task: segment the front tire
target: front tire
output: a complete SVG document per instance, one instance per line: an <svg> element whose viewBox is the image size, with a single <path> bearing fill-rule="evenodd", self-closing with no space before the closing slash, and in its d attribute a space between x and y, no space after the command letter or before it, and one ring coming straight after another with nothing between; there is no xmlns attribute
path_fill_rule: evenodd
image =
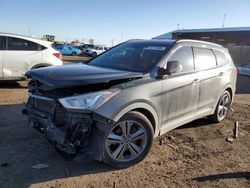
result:
<svg viewBox="0 0 250 188"><path fill-rule="evenodd" d="M232 98L229 92L226 89L226 92L225 90L220 98L215 111L214 114L209 117L213 122L218 123L222 122L226 117L228 113L231 103Z"/></svg>
<svg viewBox="0 0 250 188"><path fill-rule="evenodd" d="M116 125L109 129L108 133L105 139L104 150L103 162L111 166L118 168L125 168L133 165L143 160L147 155L152 145L153 139L153 132L154 134L153 128L150 122L144 115L140 113L135 111L131 111L126 114L118 121Z"/></svg>
<svg viewBox="0 0 250 188"><path fill-rule="evenodd" d="M95 53L94 51L92 54L92 57L96 57L97 55L96 51Z"/></svg>

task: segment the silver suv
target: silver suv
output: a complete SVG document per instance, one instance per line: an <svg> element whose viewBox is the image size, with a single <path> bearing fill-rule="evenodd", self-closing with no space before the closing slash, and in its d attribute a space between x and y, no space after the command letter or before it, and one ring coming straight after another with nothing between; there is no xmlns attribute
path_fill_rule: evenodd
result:
<svg viewBox="0 0 250 188"><path fill-rule="evenodd" d="M154 138L182 125L202 117L207 116L215 122L221 122L226 116L234 96L237 71L227 49L219 45L206 42L190 40L131 40L113 48L84 64L43 68L27 72L26 76L31 79L29 86L29 98L23 113L28 115L30 123L41 132L45 134L47 138L60 152L74 157L78 155L82 159L96 159L118 168L123 168L136 164L145 158L149 151Z"/></svg>

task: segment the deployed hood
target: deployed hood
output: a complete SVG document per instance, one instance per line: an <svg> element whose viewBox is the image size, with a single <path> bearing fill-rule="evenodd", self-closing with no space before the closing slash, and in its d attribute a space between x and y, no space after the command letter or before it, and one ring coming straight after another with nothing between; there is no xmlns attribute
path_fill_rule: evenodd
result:
<svg viewBox="0 0 250 188"><path fill-rule="evenodd" d="M137 72L132 72L119 70L115 69L100 67L93 66L79 63L79 64L72 65L58 66L42 68L31 70L26 73L27 77L38 81L41 83L54 88L57 88L73 86L79 86L91 84L106 83L115 80L120 80L134 78L138 78L143 77L143 73Z"/></svg>

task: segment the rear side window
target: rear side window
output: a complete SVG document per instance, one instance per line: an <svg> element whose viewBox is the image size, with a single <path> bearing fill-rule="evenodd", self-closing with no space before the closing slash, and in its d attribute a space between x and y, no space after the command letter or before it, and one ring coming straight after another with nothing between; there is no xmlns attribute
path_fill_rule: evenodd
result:
<svg viewBox="0 0 250 188"><path fill-rule="evenodd" d="M191 47L183 47L179 49L169 58L168 62L169 61L179 61L179 62L182 66L182 71L180 72L189 72L194 70L194 65L192 49Z"/></svg>
<svg viewBox="0 0 250 188"><path fill-rule="evenodd" d="M195 70L203 70L212 68L217 66L216 59L216 58L212 50L204 48L196 48L195 46L194 50L195 66Z"/></svg>
<svg viewBox="0 0 250 188"><path fill-rule="evenodd" d="M31 41L26 40L12 37L8 37L7 48L7 50L24 51L37 51L39 50L39 46L38 44Z"/></svg>
<svg viewBox="0 0 250 188"><path fill-rule="evenodd" d="M228 63L228 60L226 56L223 52L217 50L213 50L214 54L215 53L218 65L222 66Z"/></svg>
<svg viewBox="0 0 250 188"><path fill-rule="evenodd" d="M41 51L47 49L47 47L40 45L38 45L38 50ZM53 46L52 45L52 47L53 47Z"/></svg>

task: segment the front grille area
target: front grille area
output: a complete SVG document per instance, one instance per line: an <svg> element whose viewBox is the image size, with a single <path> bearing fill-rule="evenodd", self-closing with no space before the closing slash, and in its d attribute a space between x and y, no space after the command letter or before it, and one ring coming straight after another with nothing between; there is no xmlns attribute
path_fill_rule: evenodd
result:
<svg viewBox="0 0 250 188"><path fill-rule="evenodd" d="M61 104L56 101L55 100L39 96L34 95L30 95L27 103L29 106L30 107L36 110L46 114L48 116L52 119L55 125L59 127L65 125L66 111L61 105Z"/></svg>
<svg viewBox="0 0 250 188"><path fill-rule="evenodd" d="M53 109L55 105L55 101L45 100L33 97L30 96L28 100L28 105L33 108L33 109L38 110L42 112L49 113L49 114L53 113Z"/></svg>

